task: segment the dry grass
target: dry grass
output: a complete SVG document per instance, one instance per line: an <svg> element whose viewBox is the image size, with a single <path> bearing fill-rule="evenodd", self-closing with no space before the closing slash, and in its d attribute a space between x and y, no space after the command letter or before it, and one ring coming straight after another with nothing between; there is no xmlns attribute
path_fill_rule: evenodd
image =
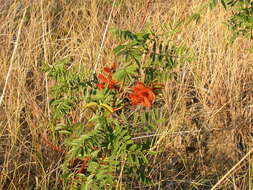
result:
<svg viewBox="0 0 253 190"><path fill-rule="evenodd" d="M74 64L85 65L92 69L95 63L99 62L99 67L114 62L115 58L111 52L115 45L113 36L108 32L105 36L104 46L101 52L101 58L98 60L102 39L112 6L113 1L105 0L78 0L74 1L54 0L27 0L23 1L9 0L0 0L0 95L3 90L7 72L10 66L18 30L24 11L28 11L21 30L19 43L14 59L3 102L0 106L0 189L65 189L60 178L60 166L62 155L41 142L42 135L51 139L52 128L46 124L49 120L48 112L47 79L45 74L41 72L40 67L45 62L49 63L67 56L72 58ZM252 90L253 68L253 56L246 51L252 42L239 38L233 46L227 46L230 34L223 22L228 16L221 6L215 9L204 13L200 23L182 27L180 32L173 39L178 43L185 43L192 48L195 54L194 61L183 66L179 73L179 82L168 81L163 96L166 102L164 107L170 114L169 123L161 129L163 134L153 149L165 149L164 153L156 158L153 162L154 167L152 172L155 182L153 189L209 189L252 148L253 144L253 95ZM124 28L134 31L139 31L144 27L143 22L156 30L160 30L162 25L175 23L180 19L187 19L203 1L163 0L153 2L148 5L148 1L144 0L117 1L112 14L110 27ZM240 168L220 184L218 188L229 189L248 189L251 182L249 176L252 159L248 158L242 164ZM180 133L172 133L175 131L183 131ZM53 139L53 143L57 143L57 139Z"/></svg>

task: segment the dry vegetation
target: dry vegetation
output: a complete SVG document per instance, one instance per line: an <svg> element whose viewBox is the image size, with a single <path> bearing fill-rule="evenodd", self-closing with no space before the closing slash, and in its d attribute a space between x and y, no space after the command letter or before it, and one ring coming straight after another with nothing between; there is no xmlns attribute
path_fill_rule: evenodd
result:
<svg viewBox="0 0 253 190"><path fill-rule="evenodd" d="M65 189L60 178L60 165L62 161L62 154L56 151L47 141L58 145L61 141L52 136L52 126L47 125L48 121L47 90L48 86L47 77L39 67L46 62L50 63L64 57L71 57L75 64L87 65L91 70L97 61L100 67L114 62L115 58L111 52L115 44L115 39L111 33L106 33L104 44L101 52L101 43L112 6L112 0L77 0L73 1L61 0L26 0L22 1L10 0L0 0L0 94L2 94L8 70L11 66L11 72L7 84L4 98L0 108L0 189ZM237 163L253 147L253 90L253 56L247 50L252 42L240 38L231 46L226 45L231 35L224 24L228 14L221 6L203 13L200 23L192 23L179 29L181 30L173 39L178 43L185 43L194 50L195 58L191 63L184 65L179 75L179 81L167 81L163 96L165 103L164 108L171 114L166 126L162 126L161 131L162 135L154 146L156 150L164 149L163 153L159 155L152 161L153 169L152 173L155 184L148 189L209 189ZM113 11L109 27L114 27L126 29L133 31L142 31L144 24L158 31L165 24L172 24L189 17L202 1L180 0L162 0L149 3L145 0L127 0L117 2ZM252 158L248 155L236 170L232 170L227 177L217 188L242 190L252 188ZM27 13L22 21L22 16L26 9ZM22 27L19 36L18 29L22 23ZM17 42L17 50L13 51ZM42 135L48 139L42 140ZM135 189L145 189L140 187Z"/></svg>

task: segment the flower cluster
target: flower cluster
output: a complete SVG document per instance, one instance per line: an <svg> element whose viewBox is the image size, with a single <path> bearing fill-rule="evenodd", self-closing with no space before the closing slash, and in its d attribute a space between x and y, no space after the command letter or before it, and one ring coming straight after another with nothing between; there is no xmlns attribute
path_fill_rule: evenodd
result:
<svg viewBox="0 0 253 190"><path fill-rule="evenodd" d="M116 67L115 63L111 68L107 67L106 66L103 70L104 72L107 76L100 74L98 76L99 81L100 81L97 85L98 88L100 89L104 89L107 84L108 86L108 88L111 89L115 87L116 81L112 79L112 72L114 72L116 68Z"/></svg>
<svg viewBox="0 0 253 190"><path fill-rule="evenodd" d="M157 88L152 88L147 86L142 82L136 82L135 86L133 86L132 91L128 96L128 98L130 101L130 103L132 106L141 105L145 107L151 107L153 102L154 102L155 96L154 92L152 91L156 89ZM112 73L115 72L116 68L116 66L115 64L110 67L105 67L103 70L105 74L106 75L100 74L98 76L99 82L96 86L100 89L104 89L106 86L110 89L112 89L116 87L117 82L114 79L113 81Z"/></svg>

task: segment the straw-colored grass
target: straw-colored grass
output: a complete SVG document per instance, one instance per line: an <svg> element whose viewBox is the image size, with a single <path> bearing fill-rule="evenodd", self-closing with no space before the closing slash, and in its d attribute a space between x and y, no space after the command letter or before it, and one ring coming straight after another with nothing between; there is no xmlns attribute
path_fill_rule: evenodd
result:
<svg viewBox="0 0 253 190"><path fill-rule="evenodd" d="M57 145L59 141L52 136L52 128L47 124L49 120L48 93L49 82L46 75L41 71L40 66L45 63L50 63L65 57L71 57L74 64L85 65L92 70L97 63L99 68L116 60L111 51L117 44L112 34L106 30L106 26L127 29L133 31L140 31L145 27L150 27L158 31L166 24L174 24L180 20L186 19L205 1L177 0L163 0L157 1L137 0L118 0L112 10L113 0L32 0L28 1L4 0L0 4L0 95L6 87L0 110L0 189L65 189L60 177L60 167L63 155L41 141L43 135ZM203 12L200 22L182 26L178 34L172 39L179 44L186 44L194 53L194 60L186 64L179 71L179 82L167 81L163 96L165 102L164 109L171 113L166 126L162 126L160 138L154 146L154 150L162 149L164 152L151 161L153 167L152 174L154 181L153 189L209 189L217 183L253 146L253 92L253 56L247 50L253 42L246 39L240 38L230 47L227 43L231 35L224 23L229 15L220 5L214 9ZM217 188L242 190L252 188L252 159L249 155L235 172L219 183ZM7 80L7 73L10 68L10 75ZM22 16L26 10L25 16L22 21Z"/></svg>

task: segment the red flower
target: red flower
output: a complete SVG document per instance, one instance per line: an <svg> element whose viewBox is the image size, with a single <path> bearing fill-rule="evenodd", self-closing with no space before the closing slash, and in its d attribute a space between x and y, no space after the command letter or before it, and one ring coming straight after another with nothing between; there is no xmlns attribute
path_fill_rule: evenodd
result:
<svg viewBox="0 0 253 190"><path fill-rule="evenodd" d="M103 69L104 73L106 73L108 75L107 79L104 75L100 74L98 75L99 83L98 82L97 86L99 89L104 89L107 83L109 89L111 89L115 87L116 81L112 79L112 71L113 73L116 69L116 64L114 64L110 67L112 68L106 67Z"/></svg>
<svg viewBox="0 0 253 190"><path fill-rule="evenodd" d="M147 87L143 84L145 83L139 82L134 86L133 91L133 92L129 94L129 99L131 103L132 106L140 104L145 107L151 107L152 104L155 98L155 94L153 93L152 88L148 87Z"/></svg>
<svg viewBox="0 0 253 190"><path fill-rule="evenodd" d="M111 68L107 67L106 66L103 70L104 72L110 74L111 72Z"/></svg>
<svg viewBox="0 0 253 190"><path fill-rule="evenodd" d="M112 79L112 75L110 73L107 78L103 75L101 74L100 74L99 73L98 78L100 82L100 83L97 84L97 87L100 89L104 89L106 84L107 84L109 89L115 88L114 87L116 83L116 81Z"/></svg>

